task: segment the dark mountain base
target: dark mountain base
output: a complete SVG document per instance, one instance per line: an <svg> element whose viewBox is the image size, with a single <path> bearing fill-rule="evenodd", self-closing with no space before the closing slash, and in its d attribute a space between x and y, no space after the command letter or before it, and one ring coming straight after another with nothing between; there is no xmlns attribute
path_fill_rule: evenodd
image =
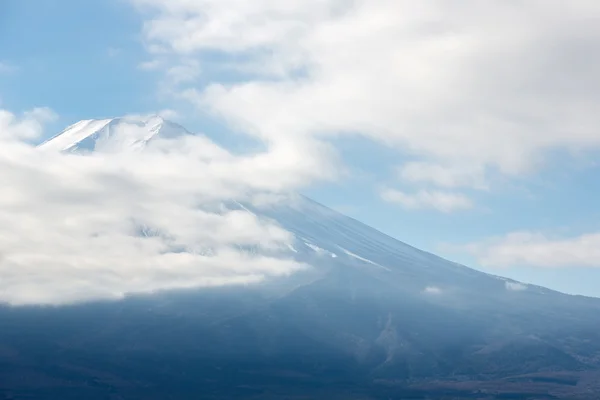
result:
<svg viewBox="0 0 600 400"><path fill-rule="evenodd" d="M382 303L373 298L354 299L351 304L343 290L323 290L317 282L272 299L256 291L238 289L208 290L188 295L169 295L59 308L0 308L0 399L291 399L386 399L563 399L596 400L600 391L600 374L594 366L577 361L567 350L574 347L579 352L595 348L582 336L562 335L534 341L519 335L490 340L482 329L495 325L477 322L476 313L462 315L404 298L397 304L388 300ZM505 327L512 326L514 320L502 319ZM569 348L558 346L568 338Z"/></svg>
<svg viewBox="0 0 600 400"><path fill-rule="evenodd" d="M92 355L74 355L65 355L34 365L30 362L13 359L8 366L4 357L0 374L0 399L254 399L402 399L406 400L427 399L573 399L590 400L598 398L600 373L542 374L489 381L476 381L424 380L412 383L399 381L368 380L358 374L353 377L343 364L324 366L314 365L294 366L287 363L279 365L275 363L263 366L256 364L221 366L212 362L145 357L130 354Z"/></svg>

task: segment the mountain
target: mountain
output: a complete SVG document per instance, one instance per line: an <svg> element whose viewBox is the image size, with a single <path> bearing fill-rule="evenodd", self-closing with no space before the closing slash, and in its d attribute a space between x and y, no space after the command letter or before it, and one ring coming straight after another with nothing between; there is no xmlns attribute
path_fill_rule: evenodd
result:
<svg viewBox="0 0 600 400"><path fill-rule="evenodd" d="M34 307L0 308L0 398L173 399L282 399L509 399L597 399L600 388L600 299L572 296L473 270L408 245L300 195L286 194L277 202L263 207L230 200L224 207L243 210L276 221L295 236L286 254L315 268L255 285L192 290L131 297L124 300L55 308ZM156 117L143 119L83 120L41 145L41 149L82 153L128 148L141 149L152 138L190 134L181 126ZM134 136L121 137L123 124L140 127Z"/></svg>
<svg viewBox="0 0 600 400"><path fill-rule="evenodd" d="M191 133L180 125L166 120L159 116L138 117L132 116L111 119L91 120L82 120L70 126L55 136L42 143L39 147L44 150L57 151L64 151L74 153L83 153L95 151L121 151L125 149L141 149L155 138L172 138Z"/></svg>

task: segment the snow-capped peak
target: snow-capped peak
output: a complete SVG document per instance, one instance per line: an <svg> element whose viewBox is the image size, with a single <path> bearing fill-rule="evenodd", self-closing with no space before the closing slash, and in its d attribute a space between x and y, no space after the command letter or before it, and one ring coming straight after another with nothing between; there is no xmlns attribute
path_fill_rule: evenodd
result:
<svg viewBox="0 0 600 400"><path fill-rule="evenodd" d="M60 133L41 144L40 149L73 152L108 151L143 148L151 140L156 137L171 138L190 133L186 129L175 123L166 120L159 116L128 116L119 118L105 119L83 120L68 127Z"/></svg>

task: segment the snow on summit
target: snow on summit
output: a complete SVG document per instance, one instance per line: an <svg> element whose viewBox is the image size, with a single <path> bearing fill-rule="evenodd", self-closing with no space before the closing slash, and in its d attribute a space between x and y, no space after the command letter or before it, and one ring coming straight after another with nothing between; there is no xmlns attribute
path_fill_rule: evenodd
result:
<svg viewBox="0 0 600 400"><path fill-rule="evenodd" d="M175 137L190 133L180 125L165 120L159 116L151 116L149 117L126 117L107 119L82 120L68 127L60 133L44 142L39 147L43 149L76 153L94 151L118 151L143 148L145 144L156 137L167 138Z"/></svg>

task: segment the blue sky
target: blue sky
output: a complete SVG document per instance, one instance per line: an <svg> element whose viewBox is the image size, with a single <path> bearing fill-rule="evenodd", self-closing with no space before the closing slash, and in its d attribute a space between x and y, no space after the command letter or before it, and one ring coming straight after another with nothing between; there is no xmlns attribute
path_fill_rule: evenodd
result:
<svg viewBox="0 0 600 400"><path fill-rule="evenodd" d="M472 40L452 51L431 49L417 37L402 38L405 58L424 53L423 60L435 63L446 57L444 75L455 66L480 73L501 54L506 69L492 71L468 82L456 73L443 77L447 87L436 84L439 74L422 66L407 83L386 69L380 78L399 90L381 94L386 103L346 102L348 114L330 107L340 95L326 94L333 101L307 108L301 94L324 93L329 81L346 78L353 82L377 77L379 55L391 53L385 48L396 42L379 31L365 31L381 49L354 47L357 54L364 50L365 65L353 62L355 54L341 53L339 61L315 50L295 47L295 40L317 49L330 38L313 32L330 32L344 25L305 12L320 9L316 2L307 2L288 12L305 23L315 31L290 33L290 39L275 41L276 33L259 31L251 22L254 14L216 12L203 17L236 19L249 22L236 27L244 38L256 33L258 44L227 33L210 37L201 24L183 28L186 17L205 12L182 1L149 1L4 0L0 6L0 86L0 107L18 115L35 107L50 107L59 118L45 126L45 138L78 120L171 110L175 121L230 148L243 151L263 142L280 143L273 131L308 121L319 121L285 140L319 140L338 151L347 172L331 182L314 181L299 190L311 197L410 244L485 271L573 293L600 296L600 258L594 251L596 242L582 245L582 235L598 232L600 193L599 169L595 161L600 147L600 132L596 130L593 95L577 88L595 87L598 79L568 63L552 72L540 61L526 59L527 46L508 54L512 42L495 43L497 35L483 27L473 27ZM571 59L596 65L584 55L594 53L595 28L568 31L587 10L574 7L573 17L559 24L553 19L528 22L517 42L535 45L540 60ZM397 169L412 161L485 170L486 189L456 183L438 188L430 178L410 182L398 179ZM450 193L470 201L463 209L442 210L413 195L421 191ZM404 193L403 201L385 201L380 194L385 187ZM508 243L507 234L523 232L539 235L532 242L524 240ZM290 95L286 85L305 84L295 62L307 69L310 81ZM378 10L368 9L349 12L349 21L360 21ZM280 10L272 10L262 3L265 18L276 18ZM499 10L477 10L484 15L471 15L484 21ZM403 112L378 112L397 101ZM416 129L414 134L388 132L406 123L406 130ZM537 249L541 256L525 259L520 252ZM369 94L366 83L346 95ZM478 109L471 106L485 103L493 92L497 102ZM456 123L454 135L438 136L449 125ZM511 253L506 262L500 262L494 250ZM482 153L463 150L471 146L475 137ZM557 80L571 69L579 76L565 80ZM560 248L561 263L551 261L555 248ZM489 118L480 125L469 122L484 114ZM410 101L399 100L403 89L412 96ZM289 110L274 111L277 104L289 104ZM509 80L501 89L493 86L500 79ZM209 92L205 89L216 85L226 90ZM560 43L554 48L544 45L546 40ZM448 140L448 152L436 144ZM465 98L456 88L465 83ZM565 110L567 105L570 114L558 115L556 110ZM413 26L423 21L399 21ZM265 53L277 55L276 59L263 58ZM510 109L516 101L523 101L521 106ZM581 43L581 56L574 43ZM537 99L546 107L538 110ZM343 39L331 36L332 43Z"/></svg>

